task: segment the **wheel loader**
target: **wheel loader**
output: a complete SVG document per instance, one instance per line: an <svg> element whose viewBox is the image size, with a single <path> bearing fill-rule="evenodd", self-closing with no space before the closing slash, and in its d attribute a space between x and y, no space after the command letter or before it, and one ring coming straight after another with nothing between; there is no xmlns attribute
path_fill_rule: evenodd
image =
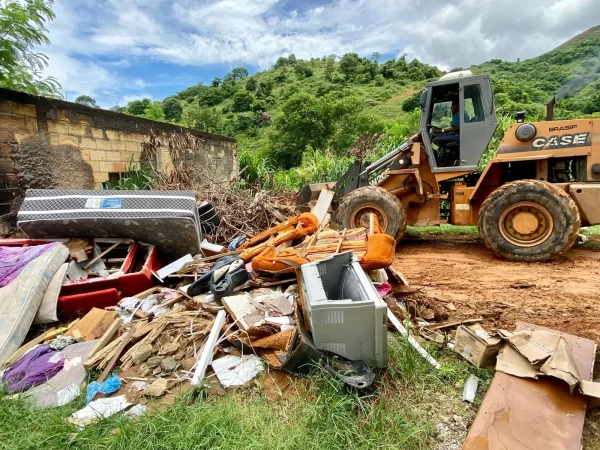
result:
<svg viewBox="0 0 600 450"><path fill-rule="evenodd" d="M447 223L455 225L477 225L484 243L499 256L514 261L541 261L568 250L576 241L581 226L600 224L600 119L553 121L554 98L547 106L548 120L540 122L525 122L525 113L517 113L517 120L506 132L494 156L480 173L475 172L497 127L497 120L489 75L473 75L469 70L445 74L437 81L427 83L420 96L421 118L418 132L384 157L372 163L357 159L337 182L308 185L300 193L297 204L299 208L317 198L321 189L332 189L335 194L332 206L332 219L345 228L368 227L371 215L375 214L382 228L397 240L402 238L407 226L429 226ZM449 204L449 214L442 218L440 206Z"/></svg>

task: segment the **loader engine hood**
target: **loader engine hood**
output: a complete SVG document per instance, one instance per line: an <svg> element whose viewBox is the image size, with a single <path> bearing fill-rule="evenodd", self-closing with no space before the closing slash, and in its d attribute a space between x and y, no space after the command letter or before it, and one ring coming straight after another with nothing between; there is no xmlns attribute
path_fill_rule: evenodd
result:
<svg viewBox="0 0 600 450"><path fill-rule="evenodd" d="M512 124L507 131L495 157L501 158L505 155L517 153L522 154L532 152L537 154L541 151L557 151L565 149L577 149L573 154L582 152L586 153L590 150L592 143L592 122L588 120L569 120L571 121L551 122L519 123Z"/></svg>

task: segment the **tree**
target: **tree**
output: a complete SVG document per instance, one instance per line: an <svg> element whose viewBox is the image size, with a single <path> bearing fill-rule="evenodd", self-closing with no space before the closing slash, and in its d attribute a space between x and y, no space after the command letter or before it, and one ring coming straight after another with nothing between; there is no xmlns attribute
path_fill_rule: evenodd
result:
<svg viewBox="0 0 600 450"><path fill-rule="evenodd" d="M255 91L257 86L257 82L255 78L249 78L246 83L246 90L250 92L251 92Z"/></svg>
<svg viewBox="0 0 600 450"><path fill-rule="evenodd" d="M381 53L377 52L373 52L372 55L372 60L377 63L381 57Z"/></svg>
<svg viewBox="0 0 600 450"><path fill-rule="evenodd" d="M127 108L127 113L134 115L140 116L144 115L146 109L151 106L151 99L145 98L141 100L135 100L128 103Z"/></svg>
<svg viewBox="0 0 600 450"><path fill-rule="evenodd" d="M223 88L210 88L203 91L197 96L199 104L206 106L213 106L218 104L222 101L224 97L224 93Z"/></svg>
<svg viewBox="0 0 600 450"><path fill-rule="evenodd" d="M287 58L282 56L278 58L274 66L276 68L284 67L288 65L289 63L289 62Z"/></svg>
<svg viewBox="0 0 600 450"><path fill-rule="evenodd" d="M75 99L75 103L81 104L90 107L99 108L95 99L89 96L85 95L80 95Z"/></svg>
<svg viewBox="0 0 600 450"><path fill-rule="evenodd" d="M222 81L220 78L216 77L211 81L210 87L219 87Z"/></svg>
<svg viewBox="0 0 600 450"><path fill-rule="evenodd" d="M324 75L327 81L332 81L333 77L334 69L334 61L331 59L327 59L326 63L325 64Z"/></svg>
<svg viewBox="0 0 600 450"><path fill-rule="evenodd" d="M232 111L236 112L242 112L249 111L254 100L253 95L246 91L237 91L233 97Z"/></svg>
<svg viewBox="0 0 600 450"><path fill-rule="evenodd" d="M122 113L127 113L127 108L123 106L116 105L112 107L108 110L115 112Z"/></svg>
<svg viewBox="0 0 600 450"><path fill-rule="evenodd" d="M165 119L171 121L180 122L183 110L180 102L176 98L170 97L163 101L162 107L164 112Z"/></svg>
<svg viewBox="0 0 600 450"><path fill-rule="evenodd" d="M265 98L270 96L272 92L273 85L273 81L269 80L261 80L258 84L256 88L256 95L262 98Z"/></svg>
<svg viewBox="0 0 600 450"><path fill-rule="evenodd" d="M343 55L340 61L340 71L344 74L346 78L350 80L354 78L357 72L358 65L361 61L360 56L356 53L347 53Z"/></svg>
<svg viewBox="0 0 600 450"><path fill-rule="evenodd" d="M402 104L402 107L403 111L407 112L411 112L418 108L420 108L420 102L421 92L417 92L412 95L404 100Z"/></svg>
<svg viewBox="0 0 600 450"><path fill-rule="evenodd" d="M277 134L273 137L276 141L273 146L274 158L280 167L289 168L300 163L302 155L307 145L315 147L320 147L328 133L326 110L323 103L313 96L305 92L300 92L291 96L282 107L283 115L278 118L276 122Z"/></svg>
<svg viewBox="0 0 600 450"><path fill-rule="evenodd" d="M51 77L43 78L41 72L48 64L48 59L46 55L35 51L36 47L51 44L47 36L46 22L54 19L55 15L51 8L52 0L23 0L18 2L9 0L0 4L0 86L37 95L60 97L60 85L56 79Z"/></svg>
<svg viewBox="0 0 600 450"><path fill-rule="evenodd" d="M310 77L314 74L312 70L306 62L302 60L298 60L294 68L295 73L298 79L302 79Z"/></svg>
<svg viewBox="0 0 600 450"><path fill-rule="evenodd" d="M144 110L144 117L153 120L165 120L165 114L163 110L161 102L155 101L149 106Z"/></svg>
<svg viewBox="0 0 600 450"><path fill-rule="evenodd" d="M288 56L288 63L289 65L293 65L296 64L297 60L295 54L294 55L293 53Z"/></svg>
<svg viewBox="0 0 600 450"><path fill-rule="evenodd" d="M242 79L248 77L249 74L247 69L243 67L237 67L232 70L233 78L236 79Z"/></svg>
<svg viewBox="0 0 600 450"><path fill-rule="evenodd" d="M234 74L231 72L227 72L224 77L223 80L222 85L228 82L233 82L235 79Z"/></svg>
<svg viewBox="0 0 600 450"><path fill-rule="evenodd" d="M205 108L198 105L191 105L185 109L182 116L182 120L188 127L203 131L215 133L222 133L222 114L214 108Z"/></svg>

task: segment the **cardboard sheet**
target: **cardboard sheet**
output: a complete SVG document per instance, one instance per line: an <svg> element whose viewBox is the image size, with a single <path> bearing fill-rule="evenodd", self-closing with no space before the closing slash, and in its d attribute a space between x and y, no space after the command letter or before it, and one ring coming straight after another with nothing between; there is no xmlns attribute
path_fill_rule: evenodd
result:
<svg viewBox="0 0 600 450"><path fill-rule="evenodd" d="M520 377L536 378L540 375L552 376L564 380L569 386L571 392L579 385L582 379L579 373L575 359L568 343L563 336L557 333L545 330L533 330L527 329L516 333L511 333L504 330L499 330L499 334L508 342L501 350L498 356L496 370Z"/></svg>
<svg viewBox="0 0 600 450"><path fill-rule="evenodd" d="M582 433L586 410L586 398L577 392L571 394L568 386L564 381L551 377L541 377L537 380L516 377L497 371L464 443L463 450L511 450L534 449L545 450L550 449L581 450ZM596 346L594 341L563 333L557 332L569 344L577 369L583 380L590 381L595 358ZM529 323L517 322L517 331L528 329L552 331Z"/></svg>

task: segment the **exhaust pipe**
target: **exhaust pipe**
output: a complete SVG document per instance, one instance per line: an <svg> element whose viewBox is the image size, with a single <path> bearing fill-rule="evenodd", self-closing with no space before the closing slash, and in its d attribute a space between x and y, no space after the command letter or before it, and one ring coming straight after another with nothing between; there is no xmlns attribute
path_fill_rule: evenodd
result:
<svg viewBox="0 0 600 450"><path fill-rule="evenodd" d="M554 119L554 106L556 102L556 98L557 97L553 96L546 106L547 108L547 113L546 120L549 121L553 121Z"/></svg>

